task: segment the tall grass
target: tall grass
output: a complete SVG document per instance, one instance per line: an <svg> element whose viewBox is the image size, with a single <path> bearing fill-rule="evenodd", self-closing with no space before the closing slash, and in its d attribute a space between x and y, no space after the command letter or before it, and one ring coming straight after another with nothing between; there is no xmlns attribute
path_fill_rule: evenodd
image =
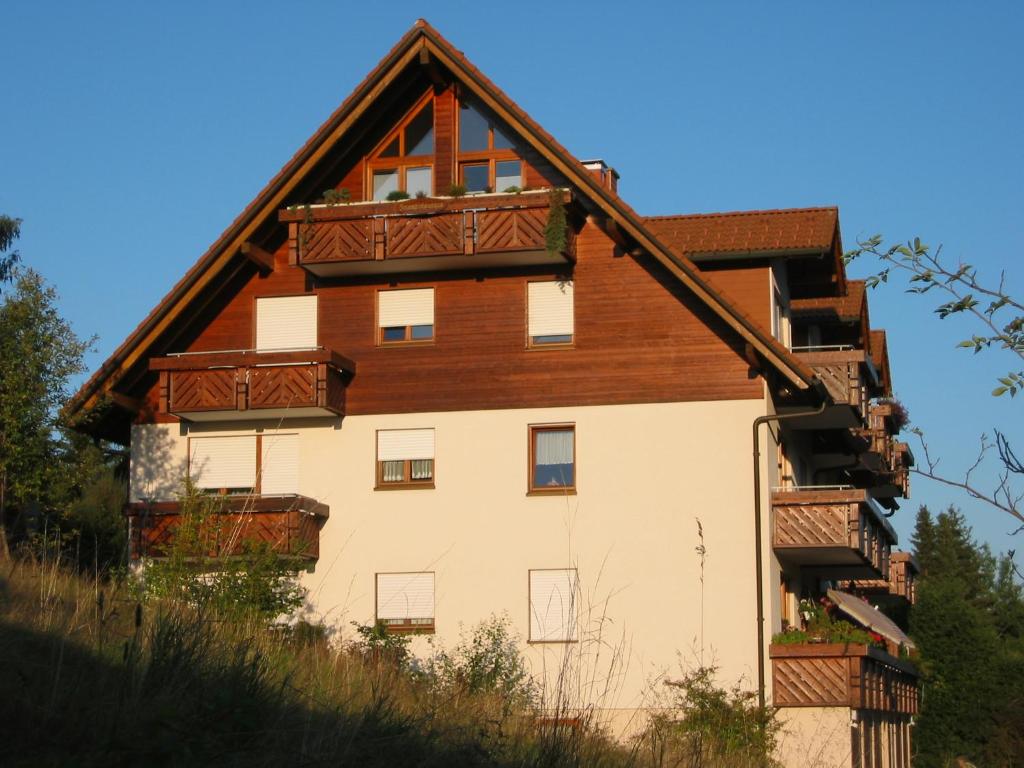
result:
<svg viewBox="0 0 1024 768"><path fill-rule="evenodd" d="M84 577L53 562L26 559L2 564L0 574L0 765L11 766L335 766L529 766L538 768L700 765L745 766L754 762L692 754L688 739L662 721L658 731L630 745L617 743L583 721L546 717L526 697L510 698L508 686L486 684L492 669L471 654L468 665L449 658L460 673L412 672L391 654L371 652L365 643L329 644L321 633L269 628L263 618L226 617L168 600L137 603L125 584ZM502 680L519 680L517 669L499 671ZM492 640L496 648L508 646L500 635Z"/></svg>

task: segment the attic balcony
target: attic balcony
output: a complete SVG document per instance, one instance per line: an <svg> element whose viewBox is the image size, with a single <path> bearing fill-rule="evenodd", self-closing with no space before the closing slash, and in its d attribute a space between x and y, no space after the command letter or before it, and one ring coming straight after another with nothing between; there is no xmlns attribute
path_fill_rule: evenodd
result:
<svg viewBox="0 0 1024 768"><path fill-rule="evenodd" d="M919 710L919 693L917 672L913 666L880 649L861 644L831 643L809 644L772 644L768 652L772 662L773 704L778 707L845 707L907 717L916 715Z"/></svg>
<svg viewBox="0 0 1024 768"><path fill-rule="evenodd" d="M515 193L479 194L455 198L418 198L400 201L318 205L279 211L279 221L288 224L290 262L322 277L532 265L563 266L574 261L573 227L566 226L566 248L559 252L548 252L545 233L551 208L551 190ZM571 193L563 192L563 203L571 201Z"/></svg>
<svg viewBox="0 0 1024 768"><path fill-rule="evenodd" d="M911 553L903 552L892 552L890 556L888 579L858 580L852 581L849 585L852 590L862 595L870 595L897 599L911 605L916 603L916 581L919 568L916 559Z"/></svg>
<svg viewBox="0 0 1024 768"><path fill-rule="evenodd" d="M272 418L341 417L345 414L346 387L356 367L352 361L330 350L318 349L265 352L249 350L185 353L150 359L150 369L159 373L159 411L191 421L215 421Z"/></svg>
<svg viewBox="0 0 1024 768"><path fill-rule="evenodd" d="M821 578L844 579L882 579L888 576L890 552L898 537L867 490L838 486L793 488L772 489L771 500L773 512L772 543L775 554L785 565L813 569Z"/></svg>
<svg viewBox="0 0 1024 768"><path fill-rule="evenodd" d="M319 531L329 514L329 506L300 495L260 496L238 495L221 497L221 507L200 533L206 549L204 557L211 559L230 558L242 554L248 544L259 542L268 544L277 554L300 561L315 562L319 556ZM142 557L165 557L183 518L180 502L136 502L127 505L125 512L129 522L129 542L131 559L136 560Z"/></svg>
<svg viewBox="0 0 1024 768"><path fill-rule="evenodd" d="M870 398L881 394L881 385L879 375L867 352L862 349L856 349L849 345L832 345L828 346L815 346L793 347L793 352L815 372L836 404L845 404L854 410L858 424L867 426L869 413L868 409Z"/></svg>

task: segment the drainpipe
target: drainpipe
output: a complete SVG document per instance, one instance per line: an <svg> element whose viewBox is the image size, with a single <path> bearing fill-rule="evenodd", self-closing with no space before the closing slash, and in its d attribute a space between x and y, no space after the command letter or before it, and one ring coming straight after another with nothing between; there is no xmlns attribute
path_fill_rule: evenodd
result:
<svg viewBox="0 0 1024 768"><path fill-rule="evenodd" d="M753 423L754 513L755 539L756 594L758 697L759 705L763 710L765 702L764 619L764 613L762 539L762 521L761 498L759 427L765 424L819 415L823 413L828 404L828 399L824 392L817 388L823 402L816 408L804 411L758 416Z"/></svg>

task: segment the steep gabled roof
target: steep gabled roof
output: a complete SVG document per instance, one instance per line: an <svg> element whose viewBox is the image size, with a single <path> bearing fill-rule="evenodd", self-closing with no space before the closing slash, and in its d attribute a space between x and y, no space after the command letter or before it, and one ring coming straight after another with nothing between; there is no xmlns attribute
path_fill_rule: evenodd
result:
<svg viewBox="0 0 1024 768"><path fill-rule="evenodd" d="M88 411L103 395L111 391L119 379L143 358L151 346L199 293L216 279L262 223L273 217L303 176L330 150L391 82L413 61L435 59L447 68L468 90L515 130L583 195L586 203L618 233L652 256L753 347L768 365L800 390L818 388L814 373L754 320L727 301L701 274L699 269L620 198L600 185L587 169L427 23L420 19L223 233L190 270L77 393L67 407L71 414Z"/></svg>
<svg viewBox="0 0 1024 768"><path fill-rule="evenodd" d="M838 209L833 207L749 211L646 217L645 222L652 231L673 247L690 258L705 256L789 255L827 252L832 248L838 221Z"/></svg>

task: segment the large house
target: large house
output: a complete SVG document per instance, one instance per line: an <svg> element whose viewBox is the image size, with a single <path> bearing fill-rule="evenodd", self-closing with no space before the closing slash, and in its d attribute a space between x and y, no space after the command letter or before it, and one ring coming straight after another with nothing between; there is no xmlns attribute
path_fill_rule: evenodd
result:
<svg viewBox="0 0 1024 768"><path fill-rule="evenodd" d="M130 534L134 558L158 557L175 530L183 478L224 498L234 542L257 537L303 562L311 610L331 624L383 622L388 630L450 642L475 623L505 613L522 636L527 660L547 684L570 675L577 701L619 728L662 700L683 666L713 663L726 683L742 678L786 721L781 757L786 765L908 766L918 684L912 667L879 647L860 644L772 644L773 634L799 625L807 604L837 587L904 604L913 597L913 560L890 552L897 539L887 519L906 494L910 451L896 440L903 409L893 400L885 332L870 328L864 283L846 278L836 208L643 217L617 194L617 173L600 160L579 161L424 21L408 32L84 386L71 404L84 430L131 445Z"/></svg>

